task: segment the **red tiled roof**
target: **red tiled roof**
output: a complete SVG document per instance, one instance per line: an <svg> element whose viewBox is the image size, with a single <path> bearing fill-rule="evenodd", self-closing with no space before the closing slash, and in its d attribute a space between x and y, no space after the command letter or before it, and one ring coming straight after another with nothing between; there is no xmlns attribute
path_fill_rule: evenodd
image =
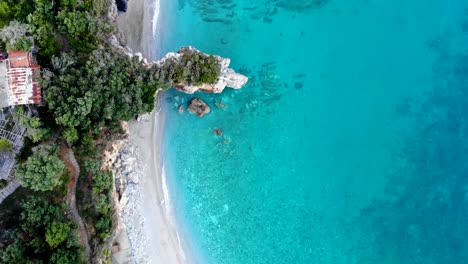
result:
<svg viewBox="0 0 468 264"><path fill-rule="evenodd" d="M11 51L8 53L7 66L7 70L9 105L36 104L41 104L42 100L41 89L36 78L37 74L39 74L40 66L34 63L32 59L32 55L30 53L22 51Z"/></svg>

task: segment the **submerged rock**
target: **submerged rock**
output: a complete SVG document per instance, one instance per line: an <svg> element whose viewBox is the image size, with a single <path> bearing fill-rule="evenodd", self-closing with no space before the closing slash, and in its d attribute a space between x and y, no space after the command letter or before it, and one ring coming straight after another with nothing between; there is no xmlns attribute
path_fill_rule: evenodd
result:
<svg viewBox="0 0 468 264"><path fill-rule="evenodd" d="M216 101L215 104L215 106L219 108L220 109L224 110L228 107L227 106L224 102L220 101Z"/></svg>
<svg viewBox="0 0 468 264"><path fill-rule="evenodd" d="M184 112L184 108L183 105L180 105L178 108L178 112L181 114L185 113Z"/></svg>
<svg viewBox="0 0 468 264"><path fill-rule="evenodd" d="M214 131L215 134L219 136L223 135L222 134L222 130L218 128L215 128Z"/></svg>
<svg viewBox="0 0 468 264"><path fill-rule="evenodd" d="M208 114L211 110L209 106L199 98L194 98L190 103L188 110L189 112L195 114L199 117L201 118L202 117L206 114Z"/></svg>

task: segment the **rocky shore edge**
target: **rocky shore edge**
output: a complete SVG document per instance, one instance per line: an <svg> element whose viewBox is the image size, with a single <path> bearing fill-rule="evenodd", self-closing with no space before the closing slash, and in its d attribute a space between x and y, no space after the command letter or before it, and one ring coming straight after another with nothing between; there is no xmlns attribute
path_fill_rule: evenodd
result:
<svg viewBox="0 0 468 264"><path fill-rule="evenodd" d="M138 214L139 209L138 206L142 205L141 183L145 174L145 169L139 156L138 148L133 144L129 138L128 124L122 121L121 126L124 130L126 134L125 138L114 141L104 153L104 161L103 166L112 172L114 179L113 195L115 218L115 222L112 239L109 246L113 248L112 253L118 253L122 248L115 249L115 246L120 246L121 241L116 237L123 232L129 241L130 245L130 256L123 257L136 263L149 263L150 260L147 251L148 239L141 229L136 227L145 225L145 218Z"/></svg>

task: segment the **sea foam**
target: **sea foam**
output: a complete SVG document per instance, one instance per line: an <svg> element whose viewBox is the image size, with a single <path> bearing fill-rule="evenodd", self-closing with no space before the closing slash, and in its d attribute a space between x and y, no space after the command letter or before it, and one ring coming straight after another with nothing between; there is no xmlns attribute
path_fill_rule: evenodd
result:
<svg viewBox="0 0 468 264"><path fill-rule="evenodd" d="M153 36L156 36L156 34L158 26L159 17L160 11L160 0L155 0L153 8L154 8L154 12L152 22L152 28Z"/></svg>

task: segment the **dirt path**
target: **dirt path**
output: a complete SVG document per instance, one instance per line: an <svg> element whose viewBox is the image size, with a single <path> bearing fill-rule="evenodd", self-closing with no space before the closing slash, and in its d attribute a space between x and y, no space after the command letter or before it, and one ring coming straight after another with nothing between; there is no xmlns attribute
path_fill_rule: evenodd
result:
<svg viewBox="0 0 468 264"><path fill-rule="evenodd" d="M68 204L71 215L70 216L73 222L77 223L78 229L78 235L80 243L85 250L85 256L89 262L91 255L91 250L89 244L89 239L88 234L86 230L84 222L79 214L76 204L76 191L77 179L80 173L80 169L73 152L70 148L64 147L61 152L64 161L67 167L71 173L71 180L68 186L67 204Z"/></svg>

